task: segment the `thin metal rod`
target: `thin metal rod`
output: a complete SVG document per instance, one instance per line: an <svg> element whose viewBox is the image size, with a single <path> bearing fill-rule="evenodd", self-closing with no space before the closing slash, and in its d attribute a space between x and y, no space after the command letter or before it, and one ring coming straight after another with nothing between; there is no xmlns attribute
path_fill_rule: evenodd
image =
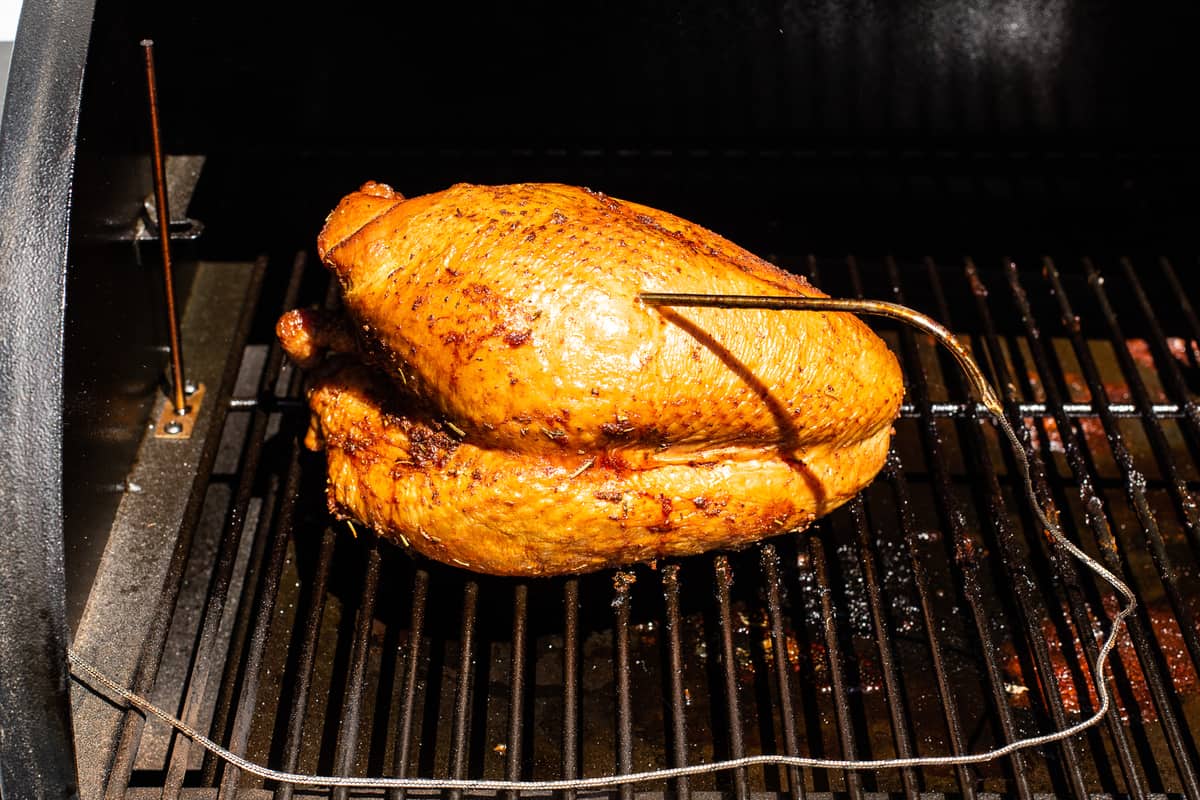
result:
<svg viewBox="0 0 1200 800"><path fill-rule="evenodd" d="M299 764L308 699L313 677L321 622L327 597L327 591L337 536L331 528L326 528L323 533L314 576L309 590L308 609L304 624L304 634L294 673L291 679L294 690L287 726L284 748L284 770L295 771ZM282 783L276 788L274 800L291 800L295 786L289 783Z"/></svg>
<svg viewBox="0 0 1200 800"><path fill-rule="evenodd" d="M764 296L642 292L639 297L646 305L678 307L713 307L727 309L748 309L833 311L865 314L900 320L933 336L948 349L959 363L986 408L997 416L1003 416L1003 406L968 351L961 345L950 331L932 318L899 304L865 299L839 299L818 297Z"/></svg>
<svg viewBox="0 0 1200 800"><path fill-rule="evenodd" d="M616 774L628 774L633 771L633 734L630 641L630 587L636 578L632 573L618 572L614 577L614 597L612 603L615 617L613 634L614 642L614 673L616 725ZM633 800L633 787L627 784L620 787L619 794L621 800Z"/></svg>
<svg viewBox="0 0 1200 800"><path fill-rule="evenodd" d="M936 681L951 752L957 756L966 752L966 740L958 704L946 664L943 645L937 634L941 626L937 619L926 563L927 554L923 553L919 543L917 525L912 516L906 493L906 486L902 484L899 476L902 470L898 455L894 449L889 452L884 472L893 486L900 511L900 527L908 552L912 581L917 593L918 606L925 629L931 668ZM975 778L968 764L957 764L955 770L965 800L973 800L977 795Z"/></svg>
<svg viewBox="0 0 1200 800"><path fill-rule="evenodd" d="M466 581L463 591L462 622L459 644L459 656L453 716L451 722L449 775L454 779L465 779L468 761L468 745L471 721L472 687L474 675L474 655L479 587L476 581ZM447 793L450 800L461 800L463 792L456 789Z"/></svg>
<svg viewBox="0 0 1200 800"><path fill-rule="evenodd" d="M188 413L185 397L183 359L175 299L170 246L170 219L159 113L153 40L145 39L140 43L144 53L151 127L152 143L153 178L158 218L158 226L166 299L167 323L172 365L173 396L172 400L175 412L182 415Z"/></svg>
<svg viewBox="0 0 1200 800"><path fill-rule="evenodd" d="M525 730L524 714L526 699L526 669L528 614L528 585L520 582L514 590L513 629L511 646L510 695L508 738L506 754L506 779L513 781L520 780L523 763L523 738ZM516 792L511 792L506 795L511 800L516 800L520 794Z"/></svg>
<svg viewBox="0 0 1200 800"><path fill-rule="evenodd" d="M824 538L812 530L807 536L809 557L817 582L821 607L822 627L826 652L828 658L830 682L834 703L835 716L843 761L857 761L859 757L856 744L845 671L845 663L838 634L836 609L833 602L833 594L827 569ZM857 770L847 769L844 775L848 796L853 800L861 800L864 796L861 774ZM828 525L822 525L823 531L828 531Z"/></svg>
<svg viewBox="0 0 1200 800"><path fill-rule="evenodd" d="M580 665L579 661L580 649L579 578L569 578L564 585L563 690L563 714L562 777L569 780L579 777L579 763ZM563 800L574 800L576 793L572 788L563 791Z"/></svg>
<svg viewBox="0 0 1200 800"><path fill-rule="evenodd" d="M392 774L399 778L407 776L412 741L414 714L417 687L420 676L420 657L425 620L429 575L425 569L417 569L413 581L413 597L406 659L403 697L400 713L400 724L392 764ZM389 800L404 800L407 791L403 789L396 789L388 793Z"/></svg>
<svg viewBox="0 0 1200 800"><path fill-rule="evenodd" d="M873 537L866 516L864 499L859 495L849 502L848 508L856 530L860 564L868 593L868 599L883 679L883 685L897 757L908 759L915 755L906 706L906 698L902 688L889 626L883 602L883 586L876 564L873 549ZM920 785L916 771L911 768L902 768L901 776L906 798L916 800L920 794Z"/></svg>
<svg viewBox="0 0 1200 800"><path fill-rule="evenodd" d="M773 665L776 676L780 719L786 755L791 756L799 755L795 709L792 694L786 637L783 620L781 582L778 552L773 544L765 543L760 550L760 562L763 572L767 598ZM804 800L805 792L802 777L799 768L791 768L787 770L789 794L793 800Z"/></svg>
<svg viewBox="0 0 1200 800"><path fill-rule="evenodd" d="M685 766L687 762L687 732L685 709L685 689L683 685L682 618L680 607L679 564L672 563L665 566L662 572L665 610L665 623L668 642L668 662L667 677L670 708L673 766ZM675 800L690 800L690 781L685 777L681 777L674 783Z"/></svg>
<svg viewBox="0 0 1200 800"><path fill-rule="evenodd" d="M745 750L734 643L733 638L733 616L731 598L733 575L727 555L716 555L713 562L717 593L722 672L725 695L726 722L729 736L729 757L736 760L745 756ZM749 800L750 794L745 769L739 768L733 772L734 794L735 800Z"/></svg>
<svg viewBox="0 0 1200 800"><path fill-rule="evenodd" d="M234 715L234 726L230 737L229 750L244 756L252 727L262 675L263 660L278 599L280 580L293 525L297 500L300 493L301 470L299 438L292 440L286 477L283 490L279 497L280 509L271 539L270 555L257 600L251 607L257 609L247 655L242 689ZM240 770L230 764L223 773L218 799L234 798L237 793Z"/></svg>
<svg viewBox="0 0 1200 800"><path fill-rule="evenodd" d="M382 561L378 542L373 542L369 548L360 604L356 618L349 673L342 705L343 711L339 724L334 763L335 775L351 775L358 749L363 702L366 685L372 632ZM333 800L348 800L348 788L336 787L332 794Z"/></svg>
<svg viewBox="0 0 1200 800"><path fill-rule="evenodd" d="M273 411L291 411L308 409L307 402L300 398L272 397L265 398L241 396L230 398L229 410L248 410L264 405ZM972 402L930 402L929 412L932 416L940 418L973 418L982 416L989 410L982 403ZM1157 419L1177 419L1187 417L1192 403L1183 404L1168 402L1150 404L1150 411ZM1100 413L1096 405L1086 402L1064 404L1063 408L1068 417L1098 417ZM1138 418L1142 413L1136 404L1125 402L1107 403L1106 410L1117 418ZM1050 416L1053 412L1045 402L1020 402L1016 405L1021 415L1027 417ZM904 418L920 418L920 411L914 403L901 403L900 416Z"/></svg>
<svg viewBox="0 0 1200 800"><path fill-rule="evenodd" d="M231 638L223 677L218 691L212 729L217 734L227 729L237 683L242 680L246 685L237 701L238 709L235 716L235 731L231 733L230 750L242 753L235 745L239 720L245 717L247 729L253 717L253 711L243 711L244 706L255 707L256 699L247 700L248 694L256 694L263 642L258 639L270 626L270 613L263 616L258 608L264 603L273 606L276 590L269 585L278 586L278 574L268 571L262 585L251 578L260 574L269 539L278 542L280 525L288 529L283 535L286 543L297 498L295 491L285 492L281 500L277 493L281 476L271 473L270 486L261 508L252 556L243 581L242 597L238 603L238 620ZM262 396L274 396L275 386L282 372L282 351L277 341L272 343L258 383L258 393ZM302 250L295 256L282 304L283 311L295 307L307 260ZM213 785L220 762L210 753L205 753L202 785ZM296 468L298 481L300 441L292 441L292 453L287 468L287 480L291 480L291 469ZM298 394L300 381L294 372L289 375L287 393ZM250 653L246 657L246 671L243 679L242 660L234 654L244 653L247 639L251 641ZM271 513L277 507L279 514ZM222 786L229 782L223 778ZM251 634L251 622L255 627Z"/></svg>

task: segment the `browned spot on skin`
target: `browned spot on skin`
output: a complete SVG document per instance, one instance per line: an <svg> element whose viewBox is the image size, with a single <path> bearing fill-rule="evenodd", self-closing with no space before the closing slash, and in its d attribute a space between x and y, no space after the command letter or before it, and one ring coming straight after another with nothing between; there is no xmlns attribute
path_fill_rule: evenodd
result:
<svg viewBox="0 0 1200 800"><path fill-rule="evenodd" d="M607 502L618 503L622 502L623 498L623 494L621 492L611 491L597 491L593 494L596 498Z"/></svg>
<svg viewBox="0 0 1200 800"><path fill-rule="evenodd" d="M519 331L510 331L504 335L503 340L511 347L517 347L527 343L531 339L531 329L524 329Z"/></svg>
<svg viewBox="0 0 1200 800"><path fill-rule="evenodd" d="M452 345L460 343L464 341L464 335L461 333L454 330L443 335L442 338L443 343Z"/></svg>
<svg viewBox="0 0 1200 800"><path fill-rule="evenodd" d="M412 304L411 309L415 311L425 302L426 298L424 295L419 295L421 296L416 297Z"/></svg>
<svg viewBox="0 0 1200 800"><path fill-rule="evenodd" d="M660 494L658 497L661 509L662 509L664 517L669 520L669 518L673 510L673 503L671 499L664 495Z"/></svg>
<svg viewBox="0 0 1200 800"><path fill-rule="evenodd" d="M550 221L555 224L562 224L567 221L567 217L560 211L556 209L552 214L550 218Z"/></svg>
<svg viewBox="0 0 1200 800"><path fill-rule="evenodd" d="M523 242L533 242L536 238L536 234L531 231L524 237Z"/></svg>
<svg viewBox="0 0 1200 800"><path fill-rule="evenodd" d="M626 439L634 432L635 427L627 422L609 422L601 424L601 431L606 435L615 439Z"/></svg>
<svg viewBox="0 0 1200 800"><path fill-rule="evenodd" d="M472 283L465 287L464 293L474 297L479 300L487 302L488 301L495 302L497 298L491 288L483 284L477 283Z"/></svg>
<svg viewBox="0 0 1200 800"><path fill-rule="evenodd" d="M719 516L727 505L727 500L714 500L704 496L693 498L692 503L707 517L714 517Z"/></svg>
<svg viewBox="0 0 1200 800"><path fill-rule="evenodd" d="M377 444L378 437L372 429L364 429L352 428L346 433L335 433L326 437L327 446L341 450L351 456L364 452L368 452Z"/></svg>
<svg viewBox="0 0 1200 800"><path fill-rule="evenodd" d="M458 445L457 441L443 432L434 430L424 425L412 424L408 432L410 443L410 455L415 466L423 466L431 463L439 468L444 467L450 456Z"/></svg>
<svg viewBox="0 0 1200 800"><path fill-rule="evenodd" d="M596 457L595 468L611 470L619 475L625 475L632 471L627 461L619 454L607 451L603 451Z"/></svg>

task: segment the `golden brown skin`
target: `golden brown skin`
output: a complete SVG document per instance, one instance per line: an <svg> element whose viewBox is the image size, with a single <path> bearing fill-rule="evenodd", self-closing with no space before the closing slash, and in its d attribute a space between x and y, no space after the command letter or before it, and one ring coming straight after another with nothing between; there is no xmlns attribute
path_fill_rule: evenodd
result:
<svg viewBox="0 0 1200 800"><path fill-rule="evenodd" d="M337 276L361 354L319 376L309 392L314 418L309 444L328 450L330 502L336 512L360 520L434 558L492 574L535 575L581 572L634 561L742 545L774 532L803 527L857 494L883 465L903 391L898 365L886 345L855 317L843 313L651 309L636 298L640 291L821 295L802 279L783 272L706 230L671 215L574 187L536 184L490 187L463 185L408 201L381 184L367 184L333 211L317 243L323 261ZM279 334L289 352L310 365L328 348L345 353L350 336L338 322L294 311L280 320Z"/></svg>

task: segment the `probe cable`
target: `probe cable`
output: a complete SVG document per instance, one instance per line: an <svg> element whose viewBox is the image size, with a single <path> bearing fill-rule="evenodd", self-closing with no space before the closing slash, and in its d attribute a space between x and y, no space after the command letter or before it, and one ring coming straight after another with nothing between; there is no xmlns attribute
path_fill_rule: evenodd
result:
<svg viewBox="0 0 1200 800"><path fill-rule="evenodd" d="M471 792L592 790L699 775L747 767L771 765L844 770L866 770L967 765L992 761L1022 750L1054 743L1074 736L1098 724L1110 710L1111 700L1106 680L1108 659L1128 618L1135 611L1138 602L1131 587L1068 539L1042 508L1033 485L1029 460L1021 441L988 382L968 352L947 329L925 315L898 304L869 300L847 300L818 297L779 297L642 293L639 298L650 306L740 308L783 310L839 311L877 315L896 319L928 332L951 351L980 396L983 405L1008 440L1035 517L1058 546L1072 555L1126 600L1113 619L1091 671L1099 706L1090 717L1057 731L1021 739L984 752L960 755L858 760L835 759L766 754L677 767L587 778L550 780L506 780L329 776L285 772L262 766L228 750L173 715L116 682L74 650L67 651L73 677L85 687L158 718L232 766L262 779L301 786L373 789L456 790Z"/></svg>

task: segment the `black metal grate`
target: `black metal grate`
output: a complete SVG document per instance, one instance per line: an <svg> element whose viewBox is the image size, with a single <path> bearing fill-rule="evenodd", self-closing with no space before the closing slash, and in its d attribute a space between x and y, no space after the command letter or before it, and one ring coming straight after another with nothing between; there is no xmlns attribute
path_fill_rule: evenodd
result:
<svg viewBox="0 0 1200 800"><path fill-rule="evenodd" d="M435 777L552 778L599 775L767 752L854 758L967 753L1068 724L1091 709L1088 671L1112 598L1039 533L991 426L969 403L955 367L919 334L888 330L908 380L908 400L885 471L859 498L802 534L779 537L747 550L569 579L522 582L479 576L421 561L326 518L321 458L303 452L299 379L272 346L254 399L234 400L230 413L251 416L191 650L179 655L164 650L197 532L182 531L155 628L143 651L137 688L151 694L164 656L187 662L178 711L236 752L288 771ZM918 307L965 333L1025 437L1040 501L1060 514L1066 533L1136 586L1143 602L1114 661L1118 706L1103 726L1078 739L976 767L861 773L759 768L640 787L680 797L715 791L742 800L762 791L802 798L809 793L979 796L1181 795L1200 800L1195 734L1200 720L1200 630L1196 627L1200 526L1194 498L1200 473L1200 414L1190 389L1200 377L1200 327L1185 284L1166 259L1091 263L1064 277L1050 260L975 264L811 258L797 261L832 295L889 298ZM301 790L264 784L193 750L176 736L157 761L138 750L151 731L127 716L105 795L270 792L284 800ZM267 303L271 312L304 300L305 258L296 259L282 303ZM251 542L243 544L251 499L262 498Z"/></svg>

